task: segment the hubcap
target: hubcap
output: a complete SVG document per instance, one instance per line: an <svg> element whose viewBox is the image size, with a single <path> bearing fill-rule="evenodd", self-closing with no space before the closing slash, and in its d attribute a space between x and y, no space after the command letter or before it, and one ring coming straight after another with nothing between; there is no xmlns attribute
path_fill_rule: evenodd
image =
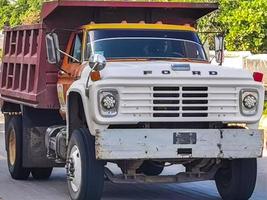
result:
<svg viewBox="0 0 267 200"><path fill-rule="evenodd" d="M81 161L80 152L77 146L75 144L71 149L68 162L67 169L68 178L70 182L70 185L73 191L76 192L79 190L81 183Z"/></svg>
<svg viewBox="0 0 267 200"><path fill-rule="evenodd" d="M8 153L9 157L9 161L11 165L14 165L15 164L16 156L16 141L15 132L13 128L10 132L9 137L8 143L9 155Z"/></svg>

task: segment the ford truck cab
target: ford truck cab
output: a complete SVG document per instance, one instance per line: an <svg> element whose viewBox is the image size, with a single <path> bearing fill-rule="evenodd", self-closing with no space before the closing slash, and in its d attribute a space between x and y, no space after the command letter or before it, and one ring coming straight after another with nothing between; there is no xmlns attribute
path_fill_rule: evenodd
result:
<svg viewBox="0 0 267 200"><path fill-rule="evenodd" d="M115 183L144 182L183 182L215 179L218 190L224 199L228 199L229 195L236 199L247 199L253 193L235 194L235 190L242 185L250 186L251 192L255 184L250 181L256 177L256 158L262 155L262 131L257 129L263 108L264 90L261 83L255 81L249 72L210 64L202 44L194 28L187 25L168 25L160 23L150 24L140 23L136 24L123 22L119 24L91 24L84 26L79 30L71 35L64 57L58 82L58 94L62 115L68 115L66 135L68 143L67 168L71 192L74 192L83 182L78 172L90 169L83 168L83 162L89 164L76 154L84 148L88 148L82 137L86 137L93 146L91 151L93 162L99 173L93 175L89 179L102 177L104 172L109 179ZM183 164L186 170L172 176L159 176L167 163L172 164ZM59 51L57 36L54 32L47 35L47 44L51 43L54 48L48 48L48 55L56 55ZM116 163L121 169L124 176L116 175L107 167L103 168L103 162ZM248 176L241 184L239 177ZM51 62L58 60L51 56ZM63 155L57 155L64 160ZM50 54L49 49L54 49Z"/></svg>

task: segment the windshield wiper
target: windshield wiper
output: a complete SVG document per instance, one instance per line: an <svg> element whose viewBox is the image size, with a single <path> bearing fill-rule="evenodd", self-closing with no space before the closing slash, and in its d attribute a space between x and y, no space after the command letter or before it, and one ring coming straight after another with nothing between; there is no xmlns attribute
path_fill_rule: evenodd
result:
<svg viewBox="0 0 267 200"><path fill-rule="evenodd" d="M185 61L189 62L192 61L207 62L207 60L195 58L185 58L171 57L157 57L153 58L147 58L147 60L174 60Z"/></svg>
<svg viewBox="0 0 267 200"><path fill-rule="evenodd" d="M116 58L108 58L108 60L118 61L122 60L120 61L151 61L155 60L157 61L164 60L162 61L170 60L174 60L187 62L194 61L203 62L207 62L206 60L194 58L186 58L170 57L143 57L127 58L118 57Z"/></svg>

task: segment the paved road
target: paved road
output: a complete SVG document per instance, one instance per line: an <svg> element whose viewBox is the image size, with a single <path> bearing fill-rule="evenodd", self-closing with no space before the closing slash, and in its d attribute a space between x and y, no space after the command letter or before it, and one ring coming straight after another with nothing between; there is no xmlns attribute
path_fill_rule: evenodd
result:
<svg viewBox="0 0 267 200"><path fill-rule="evenodd" d="M105 183L105 187L103 197L104 200L163 200L218 200L220 199L213 181L204 181L206 182L179 184L165 184L161 185L155 184L150 185L138 184L134 185L128 184L123 185L113 184L109 182ZM6 165L6 155L4 148L3 133L0 131L0 200L64 200L69 199L66 184L65 171L62 169L55 169L52 176L48 181L36 181L31 178L27 181L15 181L10 178ZM267 194L267 157L258 161L258 180L256 188L252 198L254 200L266 200ZM171 167L164 171L164 173L170 173L175 170L177 170L177 167Z"/></svg>

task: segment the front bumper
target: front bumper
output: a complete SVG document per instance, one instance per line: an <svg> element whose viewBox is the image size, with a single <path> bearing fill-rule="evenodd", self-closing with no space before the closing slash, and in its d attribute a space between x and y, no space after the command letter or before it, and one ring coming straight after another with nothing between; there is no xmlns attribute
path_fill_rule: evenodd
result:
<svg viewBox="0 0 267 200"><path fill-rule="evenodd" d="M256 158L262 156L263 146L263 130L235 129L108 129L96 133L96 158L102 160L118 160L141 159L167 159L190 158L227 158L231 159L244 158Z"/></svg>

